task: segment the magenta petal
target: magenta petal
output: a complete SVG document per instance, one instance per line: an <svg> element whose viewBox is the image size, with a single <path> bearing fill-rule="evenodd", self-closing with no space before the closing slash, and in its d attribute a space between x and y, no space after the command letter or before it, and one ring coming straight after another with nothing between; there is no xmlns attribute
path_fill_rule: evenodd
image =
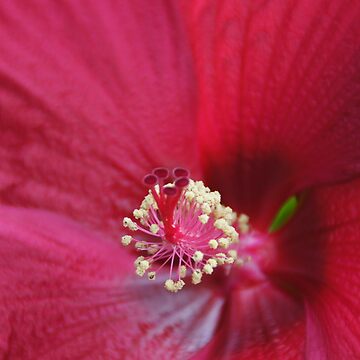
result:
<svg viewBox="0 0 360 360"><path fill-rule="evenodd" d="M141 182L143 176L157 166L183 166L193 169L197 160L194 138L194 80L192 75L190 50L177 14L176 2L151 2L144 0L113 2L93 0L85 3L73 1L28 3L20 1L7 1L0 4L0 34L0 87L1 109L0 132L0 197L7 203L52 209L105 229L112 228L114 220L137 204L144 192Z"/></svg>
<svg viewBox="0 0 360 360"><path fill-rule="evenodd" d="M360 328L359 324L360 304L359 296L360 290L360 184L358 179L345 185L338 185L309 193L298 216L283 234L279 244L279 252L277 262L276 277L286 279L294 291L300 293L305 297L307 320L306 350L309 359L355 359L360 352Z"/></svg>
<svg viewBox="0 0 360 360"><path fill-rule="evenodd" d="M120 245L87 230L71 221L53 214L42 211L0 207L0 318L1 322L0 339L0 357L18 359L77 359L81 358L128 359L146 358L151 359L185 359L206 344L212 337L218 323L223 299L215 296L210 289L189 287L176 296L165 291L163 284L140 279L134 275L133 256L128 256Z"/></svg>
<svg viewBox="0 0 360 360"><path fill-rule="evenodd" d="M209 180L220 189L226 202L248 213L259 222L259 226L268 226L281 202L298 190L322 183L331 183L351 177L360 173L360 148L357 143L360 131L359 84L360 66L360 3L352 0L318 1L309 0L293 1L249 1L236 0L232 1L198 1L195 6L190 2L184 1L184 12L192 42L199 82L199 131L203 153L203 161L208 170Z"/></svg>

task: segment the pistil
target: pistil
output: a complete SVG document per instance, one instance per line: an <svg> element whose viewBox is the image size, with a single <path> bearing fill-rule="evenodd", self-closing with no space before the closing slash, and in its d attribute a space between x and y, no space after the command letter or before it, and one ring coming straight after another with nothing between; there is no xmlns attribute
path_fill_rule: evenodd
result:
<svg viewBox="0 0 360 360"><path fill-rule="evenodd" d="M143 254L136 259L134 264L136 274L142 277L147 273L148 280L155 280L158 273L167 269L169 275L163 286L170 292L177 292L184 287L186 275L191 275L192 284L201 284L203 274L211 275L217 266L229 266L235 262L240 263L238 254L230 249L239 242L239 235L233 225L238 216L230 208L222 205L219 192L210 190L203 182L190 179L188 169L176 168L171 172L165 168L155 168L152 173L145 176L143 182L149 189L139 209L133 211L134 221L128 217L123 219L123 225L135 234L122 236L122 245L127 246L134 243L135 249ZM242 217L242 223L241 232L246 231L246 225L249 219Z"/></svg>

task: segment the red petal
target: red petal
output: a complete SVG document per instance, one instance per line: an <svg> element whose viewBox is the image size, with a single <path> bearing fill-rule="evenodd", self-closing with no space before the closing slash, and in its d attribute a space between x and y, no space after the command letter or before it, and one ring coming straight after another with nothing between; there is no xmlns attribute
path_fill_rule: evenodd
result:
<svg viewBox="0 0 360 360"><path fill-rule="evenodd" d="M1 27L0 91L1 103L0 142L0 188L2 199L8 203L53 209L107 229L112 226L112 220L135 205L145 191L141 185L141 178L154 167L162 165L194 167L196 160L195 144L193 140L194 124L194 90L190 56L184 33L176 11L176 4L158 2L154 4L144 0L111 3L93 0L85 4L71 1L58 3L29 4L19 1L3 2L0 7Z"/></svg>
<svg viewBox="0 0 360 360"><path fill-rule="evenodd" d="M273 240L277 246L277 255L272 268L267 268L268 280L262 285L232 293L227 300L219 330L211 343L197 355L194 359L211 359L226 358L233 359L304 359L326 360L331 359L355 359L360 352L360 328L359 324L360 304L359 296L360 288L360 180L343 185L338 185L312 191L306 195L296 216L283 230L272 235Z"/></svg>
<svg viewBox="0 0 360 360"><path fill-rule="evenodd" d="M300 301L291 297L281 290L268 283L263 284L252 289L244 289L233 293L228 299L222 319L220 329L213 341L194 357L194 360L227 359L255 360L276 359L286 360L303 358L305 333L304 328L303 306Z"/></svg>
<svg viewBox="0 0 360 360"><path fill-rule="evenodd" d="M302 293L306 300L307 314L307 353L309 359L355 359L360 352L360 327L359 323L360 305L359 295L360 289L360 180L346 185L339 185L315 191L308 195L298 216L284 233L280 242L279 255L277 267L277 277L282 276L290 282L295 291Z"/></svg>
<svg viewBox="0 0 360 360"><path fill-rule="evenodd" d="M184 359L208 342L212 336L217 323L223 299L212 295L211 289L190 287L175 296L166 292L162 284L155 284L132 275L134 270L132 262L120 246L109 240L103 239L68 220L43 211L25 210L0 207L0 318L1 322L0 337L0 358L25 359L78 359L82 358L127 359L145 358L150 359Z"/></svg>
<svg viewBox="0 0 360 360"><path fill-rule="evenodd" d="M267 227L282 201L295 192L309 186L346 179L360 172L360 149L358 142L360 127L359 89L360 61L360 3L352 0L320 1L307 0L297 1L250 1L235 0L222 2L212 1L199 1L195 7L191 2L184 2L184 9L192 42L199 81L200 120L200 133L204 162L208 169L208 176L215 187L219 188L227 202L257 218L258 225Z"/></svg>

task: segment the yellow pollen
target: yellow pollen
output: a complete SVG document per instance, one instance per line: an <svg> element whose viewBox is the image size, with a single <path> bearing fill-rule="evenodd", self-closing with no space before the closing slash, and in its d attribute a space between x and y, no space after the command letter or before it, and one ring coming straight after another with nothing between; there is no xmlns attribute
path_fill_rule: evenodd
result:
<svg viewBox="0 0 360 360"><path fill-rule="evenodd" d="M206 224L208 222L209 218L209 216L205 214L203 214L198 217L199 221L203 224Z"/></svg>
<svg viewBox="0 0 360 360"><path fill-rule="evenodd" d="M199 204L203 204L204 202L204 197L200 195L201 196L197 196L196 198L196 202Z"/></svg>
<svg viewBox="0 0 360 360"><path fill-rule="evenodd" d="M194 252L192 259L193 257L193 259L196 263L202 261L204 256L204 254L200 251L195 251L195 254Z"/></svg>
<svg viewBox="0 0 360 360"><path fill-rule="evenodd" d="M182 265L181 264L180 271L180 276L181 278L185 278L186 276L187 271L186 266Z"/></svg>
<svg viewBox="0 0 360 360"><path fill-rule="evenodd" d="M210 215L212 210L211 211L211 207L208 203L204 203L203 205L202 203L201 209L204 214L209 215Z"/></svg>
<svg viewBox="0 0 360 360"><path fill-rule="evenodd" d="M245 215L246 214L241 214L238 219L238 226L241 234L245 234L249 232L250 228L249 221L249 216Z"/></svg>
<svg viewBox="0 0 360 360"><path fill-rule="evenodd" d="M225 248L225 249L229 247L230 243L229 239L227 238L220 238L219 240L218 238L218 243L220 247Z"/></svg>
<svg viewBox="0 0 360 360"><path fill-rule="evenodd" d="M152 207L156 210L158 209L157 205L153 196L150 191L149 194L145 196L145 197L141 204L141 209L146 211L146 212Z"/></svg>
<svg viewBox="0 0 360 360"><path fill-rule="evenodd" d="M123 220L123 226L127 228L129 228L129 230L133 231L137 231L138 229L138 228L137 224L130 219L131 218L125 217Z"/></svg>
<svg viewBox="0 0 360 360"><path fill-rule="evenodd" d="M231 257L227 257L225 260L225 263L228 264L233 264L235 260L233 260L235 259Z"/></svg>
<svg viewBox="0 0 360 360"><path fill-rule="evenodd" d="M217 266L217 261L215 259L211 258L207 260L207 264L211 266L212 268L216 268Z"/></svg>
<svg viewBox="0 0 360 360"><path fill-rule="evenodd" d="M191 191L187 191L185 194L186 199L191 202L195 197L195 194Z"/></svg>
<svg viewBox="0 0 360 360"><path fill-rule="evenodd" d="M207 264L205 266L204 264L203 271L205 273L211 275L213 272L213 267L211 265Z"/></svg>
<svg viewBox="0 0 360 360"><path fill-rule="evenodd" d="M132 237L128 235L124 235L126 236L122 236L121 241L121 242L124 246L128 246L131 242L132 241Z"/></svg>
<svg viewBox="0 0 360 360"><path fill-rule="evenodd" d="M134 262L134 266L137 267L140 265L141 261L143 261L145 258L143 256L139 256Z"/></svg>
<svg viewBox="0 0 360 360"><path fill-rule="evenodd" d="M166 289L167 290L171 292L177 292L175 285L175 283L172 279L168 279L167 281L166 279L164 286Z"/></svg>
<svg viewBox="0 0 360 360"><path fill-rule="evenodd" d="M141 277L145 274L145 270L144 270L139 267L135 269L137 270L135 271L137 275Z"/></svg>
<svg viewBox="0 0 360 360"><path fill-rule="evenodd" d="M147 215L147 211L143 209L135 209L133 212L133 214L135 218L140 220L141 219L145 218Z"/></svg>
<svg viewBox="0 0 360 360"><path fill-rule="evenodd" d="M202 274L200 270L198 269L196 269L192 274L192 283L196 285L197 284L201 283L202 278Z"/></svg>
<svg viewBox="0 0 360 360"><path fill-rule="evenodd" d="M217 219L214 223L214 227L220 230L225 230L223 229L227 228L228 224L224 218L221 218Z"/></svg>
<svg viewBox="0 0 360 360"><path fill-rule="evenodd" d="M148 270L150 266L149 262L146 260L142 260L140 259L144 257L141 257L137 259L135 263L136 267L136 274L141 277L145 274L146 270Z"/></svg>
<svg viewBox="0 0 360 360"><path fill-rule="evenodd" d="M226 259L226 255L223 253L219 253L217 254L216 255L216 260L219 266L220 265L224 265Z"/></svg>
<svg viewBox="0 0 360 360"><path fill-rule="evenodd" d="M141 250L147 249L147 244L146 242L138 241L140 242L135 243L135 248Z"/></svg>
<svg viewBox="0 0 360 360"><path fill-rule="evenodd" d="M159 229L159 226L156 224L152 224L150 227L150 231L154 234L158 233Z"/></svg>
<svg viewBox="0 0 360 360"><path fill-rule="evenodd" d="M175 281L171 279L167 279L169 280L166 280L164 285L165 289L171 292L173 292L175 293L182 289L185 284L186 283L182 280Z"/></svg>
<svg viewBox="0 0 360 360"><path fill-rule="evenodd" d="M211 249L217 249L219 244L218 244L217 240L213 239L211 240L210 240L208 244Z"/></svg>
<svg viewBox="0 0 360 360"><path fill-rule="evenodd" d="M150 245L149 249L148 247L147 250L148 254L150 255L154 255L158 250L158 246L156 245Z"/></svg>
<svg viewBox="0 0 360 360"><path fill-rule="evenodd" d="M229 250L228 253L229 257L230 257L236 260L237 258L237 251L235 250Z"/></svg>

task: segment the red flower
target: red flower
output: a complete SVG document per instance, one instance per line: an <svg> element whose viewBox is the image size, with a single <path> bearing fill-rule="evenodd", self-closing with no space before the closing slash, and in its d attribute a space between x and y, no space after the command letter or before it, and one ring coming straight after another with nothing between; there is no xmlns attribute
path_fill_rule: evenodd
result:
<svg viewBox="0 0 360 360"><path fill-rule="evenodd" d="M138 359L230 358L247 359L353 359L359 356L360 226L360 182L355 179L360 169L359 72L360 5L354 1L223 1L169 2L132 0L125 3L92 1L62 3L5 1L1 4L0 79L0 194L1 198L0 217L0 354L7 359ZM199 286L187 286L177 294L166 293L162 283L143 281L133 275L134 254L118 245L121 219L137 207L145 191L139 179L154 167L187 166L195 178L202 177L209 186L222 192L223 202L250 215L260 253L255 263L263 276L254 278L246 268L231 272L229 277L218 271ZM302 203L295 217L279 231L269 234L268 229L280 205L291 195L302 193Z"/></svg>

